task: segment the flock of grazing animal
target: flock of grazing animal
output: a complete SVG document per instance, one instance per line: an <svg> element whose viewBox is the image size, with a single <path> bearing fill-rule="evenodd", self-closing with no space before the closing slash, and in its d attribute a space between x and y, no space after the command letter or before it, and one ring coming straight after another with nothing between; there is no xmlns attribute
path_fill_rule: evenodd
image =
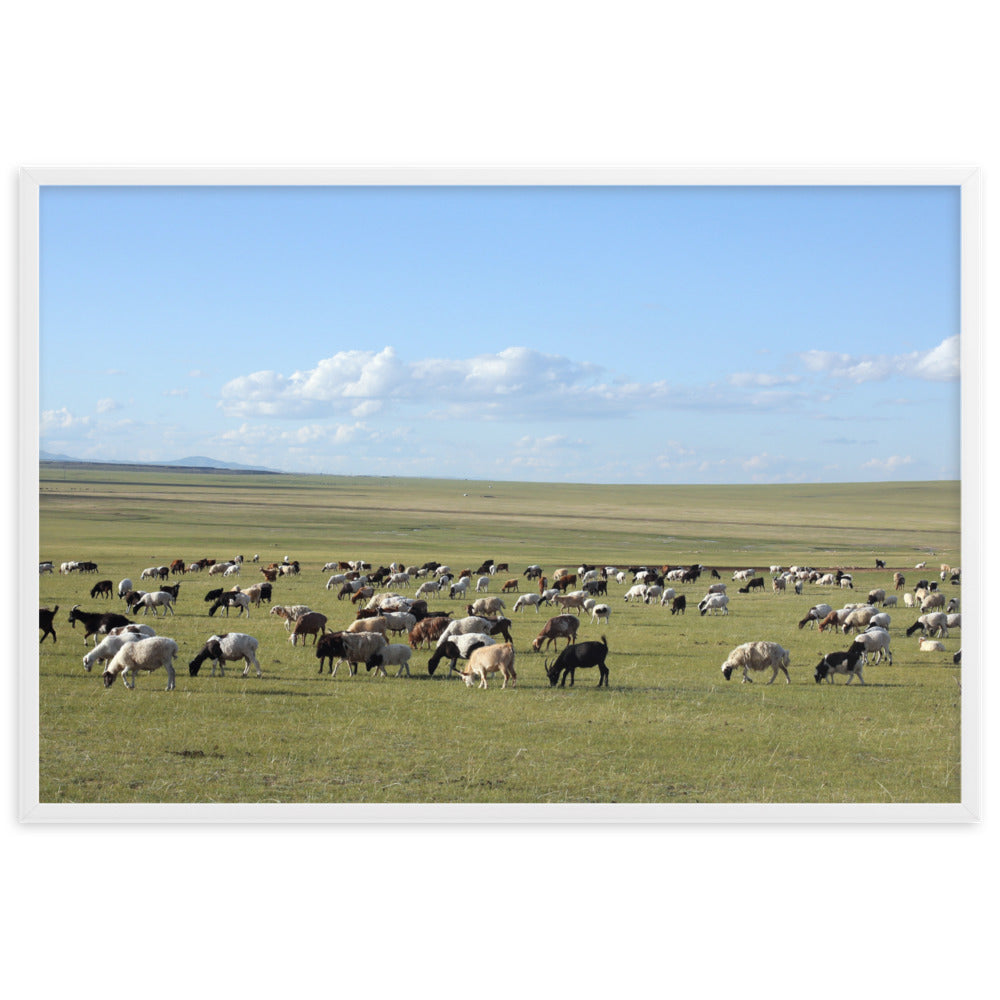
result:
<svg viewBox="0 0 1000 1000"><path fill-rule="evenodd" d="M486 559L478 569L456 572L433 560L420 566L386 565L375 570L364 560L331 562L323 565L327 591L337 589L336 598L358 607L355 619L342 630L328 629L328 616L305 605L272 604L273 586L280 577L301 574L301 565L286 556L282 562L256 568L265 579L245 588L237 584L210 590L204 597L208 615L250 617L250 608L270 604L269 614L282 620L293 647L310 637L321 675L326 662L331 677L345 661L352 677L362 663L377 676L388 676L387 668L396 667L395 677L411 676L410 661L416 649L432 649L426 672L432 677L442 661L469 686L487 687L488 674L499 674L503 688L516 686L515 651L504 596L518 594L511 613L548 606L559 612L545 622L530 647L537 653L555 648L556 657L543 663L549 686L574 684L576 669L598 668L598 687L609 685L608 640L576 642L582 615L588 612L592 623L609 622L608 583L626 587L623 602L669 607L672 615L686 615L687 595L677 593L677 585L695 584L704 573L712 579L697 606L700 616L730 614L730 597L718 571L701 566L584 566L556 569L549 578L536 563L496 587L497 574L510 574L509 565ZM905 630L908 638L918 632L920 651L944 652L940 639L962 625L957 598L946 599L938 580L920 579L910 593L902 572L892 574L893 594L879 587L870 591L864 603L851 602L838 609L827 603L814 604L797 625L854 633L849 649L824 654L813 675L817 684L841 674L865 684L861 669L869 662L891 661L889 608L896 608L901 589L905 608L920 609L919 618ZM168 690L174 689L178 642L118 612L84 611L75 604L67 617L72 627L81 624L85 647L92 636L95 645L82 657L85 671L104 662L103 684L109 688L120 673L125 687L135 688L135 674L165 668ZM160 581L156 591L137 590L131 579L98 581L90 590L90 599L119 597L129 615L174 616L182 582L165 583L173 575L241 576L245 561L242 554L222 563L208 558L189 563L179 560L141 570L138 579ZM196 677L206 660L224 677L224 663L244 661L244 678L253 667L261 678L258 638L242 632L223 632L209 636L189 664L189 676ZM753 682L750 673L771 670L770 685L781 672L789 684L790 652L774 641L743 642L729 653L721 668L726 681L739 670L745 683ZM775 595L802 594L805 583L853 592L853 576L840 570L825 572L809 567L769 567L770 589ZM765 577L752 568L731 573L739 595L766 591ZM465 605L465 615L456 619L448 608L429 609L427 598L467 601L471 593L483 594ZM56 608L39 608L40 644L50 634L54 643ZM60 574L98 573L94 562L63 562ZM960 586L960 570L942 564L939 581ZM41 562L38 573L55 573L54 563ZM398 591L408 587L416 589L412 599ZM876 570L886 570L884 561L876 559ZM407 642L389 641L405 635ZM952 660L960 663L960 648Z"/></svg>

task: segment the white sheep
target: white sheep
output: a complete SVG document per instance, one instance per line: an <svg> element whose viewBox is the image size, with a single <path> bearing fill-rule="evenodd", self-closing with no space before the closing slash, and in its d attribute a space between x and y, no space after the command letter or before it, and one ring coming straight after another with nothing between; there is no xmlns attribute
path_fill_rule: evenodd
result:
<svg viewBox="0 0 1000 1000"><path fill-rule="evenodd" d="M948 637L948 615L943 612L931 612L918 617L917 622L906 630L907 637L920 629L922 635L932 634L936 631L940 637Z"/></svg>
<svg viewBox="0 0 1000 1000"><path fill-rule="evenodd" d="M440 646L448 639L458 635L473 633L483 633L488 634L495 623L491 619L481 616L468 616L450 622L438 638L436 646Z"/></svg>
<svg viewBox="0 0 1000 1000"><path fill-rule="evenodd" d="M490 577L488 576L480 576L477 582L475 589L477 593L487 593L489 589Z"/></svg>
<svg viewBox="0 0 1000 1000"><path fill-rule="evenodd" d="M326 589L328 590L334 588L332 587L343 585L348 581L345 573L337 573L330 576L326 584Z"/></svg>
<svg viewBox="0 0 1000 1000"><path fill-rule="evenodd" d="M453 599L457 596L465 597L471 582L471 578L467 576L463 576L453 584L450 585L449 592L449 597Z"/></svg>
<svg viewBox="0 0 1000 1000"><path fill-rule="evenodd" d="M437 580L428 580L423 583L417 588L415 596L418 597L425 594L436 594L440 591L441 585Z"/></svg>
<svg viewBox="0 0 1000 1000"><path fill-rule="evenodd" d="M415 626L417 619L414 615L407 612L395 612L383 611L382 615L386 622L386 632L390 634L398 634L407 633Z"/></svg>
<svg viewBox="0 0 1000 1000"><path fill-rule="evenodd" d="M710 612L714 612L718 611L725 615L729 615L728 606L729 600L728 596L721 594L712 594L704 598L698 605L700 613L703 616Z"/></svg>
<svg viewBox="0 0 1000 1000"><path fill-rule="evenodd" d="M645 601L645 596L648 589L646 585L641 583L632 586L625 594L623 599L626 603L632 600L641 601Z"/></svg>
<svg viewBox="0 0 1000 1000"><path fill-rule="evenodd" d="M499 597L494 596L490 597L477 599L474 603L468 606L468 614L471 616L488 616L501 613L499 612L506 607L504 601Z"/></svg>
<svg viewBox="0 0 1000 1000"><path fill-rule="evenodd" d="M945 597L943 593L936 591L928 594L922 601L920 606L921 612L927 612L937 608L945 608Z"/></svg>
<svg viewBox="0 0 1000 1000"><path fill-rule="evenodd" d="M107 634L113 636L121 635L127 632L138 634L140 638L152 637L156 635L156 631L149 624L130 623L130 624L118 626L109 630Z"/></svg>
<svg viewBox="0 0 1000 1000"><path fill-rule="evenodd" d="M83 667L85 671L90 672L94 664L112 659L122 646L128 643L141 640L143 636L134 632L128 632L117 635L108 635L100 644L83 656Z"/></svg>
<svg viewBox="0 0 1000 1000"><path fill-rule="evenodd" d="M743 677L741 682L752 683L747 670L761 670L772 668L772 675L767 684L772 684L778 674L779 670L785 674L786 684L790 682L788 667L790 663L790 653L775 642L767 641L746 642L731 651L721 668L724 677L728 681L736 668L742 668Z"/></svg>
<svg viewBox="0 0 1000 1000"><path fill-rule="evenodd" d="M913 593L904 593L903 598L905 607L910 608L917 606L917 602Z"/></svg>
<svg viewBox="0 0 1000 1000"><path fill-rule="evenodd" d="M887 595L881 605L885 608L892 607L896 607L898 604L898 599L897 595L893 594L891 595Z"/></svg>
<svg viewBox="0 0 1000 1000"><path fill-rule="evenodd" d="M118 585L118 598L124 598L126 594L133 590L133 581L128 578L123 578Z"/></svg>
<svg viewBox="0 0 1000 1000"><path fill-rule="evenodd" d="M162 666L166 669L168 679L166 691L173 690L175 686L175 674L173 662L178 652L178 644L172 639L161 636L157 636L127 643L119 649L105 669L102 676L105 688L109 688L120 673L125 686L130 689L135 688L134 673L139 670L152 671ZM129 674L133 675L132 684L129 683Z"/></svg>
<svg viewBox="0 0 1000 1000"><path fill-rule="evenodd" d="M937 640L927 639L922 638L918 640L919 644L919 650L922 652L944 652L945 650L944 644Z"/></svg>
<svg viewBox="0 0 1000 1000"><path fill-rule="evenodd" d="M887 658L890 665L892 664L892 655L890 647L890 635L886 629L878 627L871 627L856 636L851 648L862 647L862 663L866 665L868 652L874 654L872 662L880 662L883 658Z"/></svg>

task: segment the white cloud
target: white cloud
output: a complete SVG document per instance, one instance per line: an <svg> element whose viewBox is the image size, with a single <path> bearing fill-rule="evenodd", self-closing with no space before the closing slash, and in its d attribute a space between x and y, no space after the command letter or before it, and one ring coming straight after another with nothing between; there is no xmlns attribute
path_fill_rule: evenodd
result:
<svg viewBox="0 0 1000 1000"><path fill-rule="evenodd" d="M741 372L729 375L728 380L733 386L744 387L752 386L759 387L768 387L797 384L801 381L801 377L797 375L779 375L764 373Z"/></svg>
<svg viewBox="0 0 1000 1000"><path fill-rule="evenodd" d="M40 421L40 433L44 434L72 429L76 429L88 426L91 420L88 416L78 417L73 416L65 406L57 410L42 411Z"/></svg>
<svg viewBox="0 0 1000 1000"><path fill-rule="evenodd" d="M848 354L816 350L800 353L798 357L808 371L848 379L857 383L884 380L894 376L934 381L950 381L959 378L960 337L955 335L928 351L894 355L852 356Z"/></svg>
<svg viewBox="0 0 1000 1000"><path fill-rule="evenodd" d="M894 455L885 459L873 458L863 464L862 468L866 469L870 469L885 473L891 473L903 466L912 464L914 460L911 456L902 456Z"/></svg>
<svg viewBox="0 0 1000 1000"><path fill-rule="evenodd" d="M162 391L164 396L185 398L189 395L188 390L184 389L169 389Z"/></svg>
<svg viewBox="0 0 1000 1000"><path fill-rule="evenodd" d="M96 412L101 414L113 411L119 409L120 405L112 398L105 398L97 401L95 408L96 408Z"/></svg>

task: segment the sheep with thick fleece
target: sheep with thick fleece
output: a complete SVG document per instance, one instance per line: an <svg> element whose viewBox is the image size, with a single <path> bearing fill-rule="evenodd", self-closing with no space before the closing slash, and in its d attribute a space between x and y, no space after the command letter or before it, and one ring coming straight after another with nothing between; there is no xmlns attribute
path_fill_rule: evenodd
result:
<svg viewBox="0 0 1000 1000"><path fill-rule="evenodd" d="M491 617L499 614L506 606L504 602L500 597L492 596L493 597L480 598L466 608L469 616L478 616Z"/></svg>
<svg viewBox="0 0 1000 1000"><path fill-rule="evenodd" d="M440 646L448 639L456 635L467 634L475 632L489 634L495 620L480 616L471 615L450 622L438 638L436 645Z"/></svg>
<svg viewBox="0 0 1000 1000"><path fill-rule="evenodd" d="M786 676L786 684L790 682L788 670L791 654L776 642L766 641L756 641L742 644L731 651L721 668L724 677L728 681L736 668L742 668L742 683L752 683L747 670L759 671L771 668L773 673L767 684L772 684L780 670Z"/></svg>
<svg viewBox="0 0 1000 1000"><path fill-rule="evenodd" d="M944 652L945 650L944 644L937 640L921 638L919 640L919 650L922 652Z"/></svg>
<svg viewBox="0 0 1000 1000"><path fill-rule="evenodd" d="M474 650L466 664L466 668L460 672L469 688L477 676L480 681L478 688L487 688L487 674L499 672L503 678L502 688L506 688L509 679L512 687L516 687L516 673L514 669L515 653L511 645L505 643L491 646L482 646Z"/></svg>
<svg viewBox="0 0 1000 1000"><path fill-rule="evenodd" d="M118 635L109 635L96 647L83 656L83 666L86 672L90 672L94 664L105 661L110 661L124 644L141 640L144 636L134 632L125 632Z"/></svg>
<svg viewBox="0 0 1000 1000"><path fill-rule="evenodd" d="M923 635L938 633L939 637L948 637L948 615L944 612L933 612L919 616L916 622L906 630L906 636L910 636L919 629Z"/></svg>
<svg viewBox="0 0 1000 1000"><path fill-rule="evenodd" d="M178 644L172 639L160 635L132 642L128 642L119 649L105 669L102 676L105 688L109 688L113 684L116 677L121 674L125 686L130 689L135 688L134 673L139 670L152 671L162 666L166 670L168 678L166 691L173 690L175 686L175 674L173 662L178 653ZM129 683L129 674L133 675L132 684Z"/></svg>
<svg viewBox="0 0 1000 1000"><path fill-rule="evenodd" d="M315 654L320 661L319 673L322 673L323 660L329 658L331 676L335 676L341 662L348 662L349 676L354 676L357 671L357 665L362 662L367 663L376 652L388 645L384 635L377 633L360 633L333 632L323 635L317 644Z"/></svg>
<svg viewBox="0 0 1000 1000"><path fill-rule="evenodd" d="M710 612L720 611L723 614L729 614L728 605L729 601L728 596L721 594L713 594L704 598L698 605L700 613L703 616Z"/></svg>
<svg viewBox="0 0 1000 1000"><path fill-rule="evenodd" d="M941 592L937 591L929 593L921 602L920 608L922 612L926 612L931 611L936 608L945 608L945 595Z"/></svg>
<svg viewBox="0 0 1000 1000"><path fill-rule="evenodd" d="M851 649L862 648L862 663L868 663L867 657L869 653L873 654L873 662L880 662L885 658L892 665L892 655L890 647L890 636L888 630L876 626L868 629L858 634L852 644Z"/></svg>
<svg viewBox="0 0 1000 1000"><path fill-rule="evenodd" d="M406 612L393 612L383 611L382 616L386 623L386 633L391 634L397 634L408 633L417 624L417 619L413 614Z"/></svg>

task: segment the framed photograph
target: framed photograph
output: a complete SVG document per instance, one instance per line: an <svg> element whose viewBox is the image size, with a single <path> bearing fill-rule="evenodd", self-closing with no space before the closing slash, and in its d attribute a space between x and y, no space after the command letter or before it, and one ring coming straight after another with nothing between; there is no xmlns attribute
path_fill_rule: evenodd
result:
<svg viewBox="0 0 1000 1000"><path fill-rule="evenodd" d="M224 169L26 168L20 173L20 579L25 581L20 636L20 819L25 822L618 823L979 821L981 805L981 194L978 168Z"/></svg>

